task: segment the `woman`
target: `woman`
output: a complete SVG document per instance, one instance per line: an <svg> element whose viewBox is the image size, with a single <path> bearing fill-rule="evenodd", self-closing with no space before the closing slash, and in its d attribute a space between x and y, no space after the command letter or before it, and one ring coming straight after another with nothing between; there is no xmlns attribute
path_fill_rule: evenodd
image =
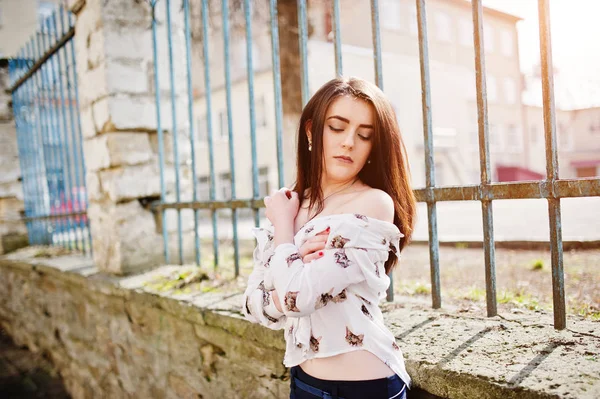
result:
<svg viewBox="0 0 600 399"><path fill-rule="evenodd" d="M325 84L309 101L301 116L298 139L297 182L292 192L284 188L265 198L266 214L273 227L268 229L254 229L258 244L254 254L255 263L244 297L243 313L251 322L258 322L272 329L285 328L286 349L284 364L291 369L291 398L337 397L342 398L404 398L410 382L400 349L385 324L378 305L391 281L387 275L396 264L401 250L409 242L414 226L415 199L411 188L406 154L393 108L380 89L372 84L357 78L337 78Z"/></svg>

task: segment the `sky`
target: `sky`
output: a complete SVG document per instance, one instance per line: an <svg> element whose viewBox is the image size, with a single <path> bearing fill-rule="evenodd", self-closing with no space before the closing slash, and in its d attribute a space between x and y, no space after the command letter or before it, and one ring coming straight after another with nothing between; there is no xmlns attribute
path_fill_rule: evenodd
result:
<svg viewBox="0 0 600 399"><path fill-rule="evenodd" d="M568 109L600 106L600 46L598 42L600 35L600 24L598 18L600 14L600 0L550 0L552 50L555 70L555 89L557 106ZM528 74L540 60L538 15L537 10L538 0L483 0L484 6L494 8L524 18L518 24L520 59L523 73ZM538 93L526 93L525 98L526 103L536 102L542 98Z"/></svg>

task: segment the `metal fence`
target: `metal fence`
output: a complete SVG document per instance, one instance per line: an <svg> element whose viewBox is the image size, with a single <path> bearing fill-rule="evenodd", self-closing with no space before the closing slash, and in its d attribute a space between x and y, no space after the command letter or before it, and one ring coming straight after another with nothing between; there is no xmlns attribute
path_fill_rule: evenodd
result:
<svg viewBox="0 0 600 399"><path fill-rule="evenodd" d="M25 218L30 244L62 245L66 248L79 250L87 254L91 253L91 239L87 217L87 195L85 181L85 165L83 157L79 114L74 44L72 40L74 33L74 17L61 7L40 23L39 30L9 63L10 89L16 126L25 210Z"/></svg>
<svg viewBox="0 0 600 399"><path fill-rule="evenodd" d="M492 200L547 198L550 227L554 314L555 329L564 329L566 324L560 199L567 197L600 196L600 179L559 180L557 157L557 147L548 0L538 0L539 12L543 90L543 102L547 171L547 180L507 183L492 183L491 178L485 59L484 53L482 1L472 0L472 15L474 39L481 183L477 185L450 187L436 187L435 180L432 122L431 89L429 66L427 22L425 0L416 0L422 96L423 128L425 147L426 187L415 191L419 201L427 203L429 235L430 267L432 287L432 304L435 309L441 307L441 296L436 204L442 201L481 201L483 221L487 307L488 316L497 315L493 217ZM165 214L166 210L177 210L179 261L183 263L182 224L181 210L194 209L195 253L196 262L200 264L199 210L210 210L212 214L214 260L217 267L219 256L219 237L217 229L217 210L225 208L232 210L232 218L235 272L239 274L238 210L246 208L254 210L254 224L259 225L259 208L264 206L259 191L256 146L256 128L252 36L252 1L244 0L242 4L245 24L247 83L249 94L250 144L253 196L247 199L237 198L231 104L232 99L230 54L229 1L221 1L224 67L230 168L231 175L230 200L215 201L215 180L211 89L205 90L206 118L210 175L210 201L198 201L198 189L196 185L196 163L192 87L190 15L190 0L183 0L188 101L193 185L193 201L181 202L179 195L179 169L177 136L173 146L175 160L176 202L166 202L164 169L165 161L163 133L161 129L161 99L159 95L159 80L157 42L157 20L153 21L155 83L161 172L161 201L154 207L162 213L165 257L169 263L168 237ZM282 95L277 6L276 0L269 0L270 33L272 54L272 71L275 101L275 133L279 186L283 185L282 112ZM308 29L306 0L297 0L302 103L306 104L309 96L307 54ZM370 0L375 83L383 89L379 1ZM202 50L205 88L211 88L211 82L208 7L208 0L201 0ZM336 75L343 75L340 25L340 0L331 0L331 13ZM172 112L174 131L176 122L175 95L170 6L171 0L151 0L153 11L160 1L166 2L166 17ZM393 300L393 293L390 289L388 299Z"/></svg>

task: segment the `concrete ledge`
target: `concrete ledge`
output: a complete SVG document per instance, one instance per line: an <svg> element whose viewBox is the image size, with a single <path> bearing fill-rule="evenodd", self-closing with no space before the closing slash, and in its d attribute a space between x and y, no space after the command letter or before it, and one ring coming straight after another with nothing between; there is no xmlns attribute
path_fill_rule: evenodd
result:
<svg viewBox="0 0 600 399"><path fill-rule="evenodd" d="M27 344L31 350L46 352L60 371L72 397L125 397L139 395L150 397L190 397L199 393L205 397L284 398L288 396L288 371L281 365L284 343L281 331L272 331L243 320L238 307L245 280L202 280L194 267L165 266L141 275L117 277L100 274L89 260L73 255L47 257L29 248L0 258L0 322L19 344ZM569 317L566 331L554 331L551 314L536 312L490 318L465 316L454 309L432 310L427 303L408 297L397 297L396 302L383 305L387 324L398 338L416 389L410 391L410 397L489 398L600 398L600 323ZM176 281L187 280L189 284L182 286Z"/></svg>

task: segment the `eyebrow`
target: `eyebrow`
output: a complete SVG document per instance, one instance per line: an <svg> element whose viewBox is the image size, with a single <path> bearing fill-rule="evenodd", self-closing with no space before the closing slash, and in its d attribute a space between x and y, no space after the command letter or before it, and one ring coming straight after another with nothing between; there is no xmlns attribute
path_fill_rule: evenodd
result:
<svg viewBox="0 0 600 399"><path fill-rule="evenodd" d="M327 120L332 119L337 119L346 123L347 123L351 122L347 119L337 115L334 115L327 118ZM358 126L360 127L372 129L373 129L373 126L368 124L362 124Z"/></svg>

